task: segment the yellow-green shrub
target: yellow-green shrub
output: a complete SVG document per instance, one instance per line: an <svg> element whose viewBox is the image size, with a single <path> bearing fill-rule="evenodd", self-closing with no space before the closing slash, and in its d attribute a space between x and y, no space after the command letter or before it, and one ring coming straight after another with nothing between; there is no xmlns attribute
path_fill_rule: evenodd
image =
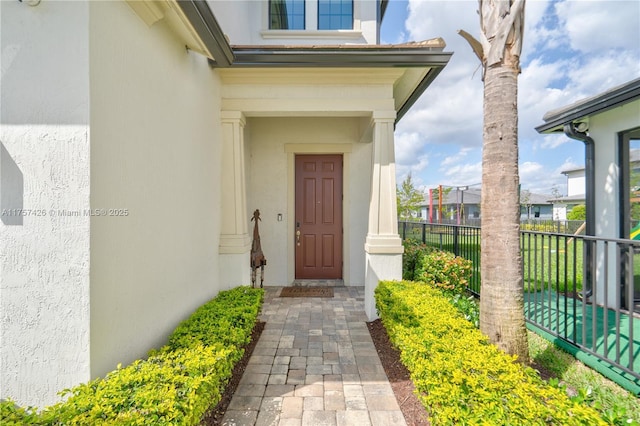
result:
<svg viewBox="0 0 640 426"><path fill-rule="evenodd" d="M259 311L264 293L262 289L239 287L222 293L201 307L189 318L179 325L170 338L170 343L159 350L150 352L149 358L135 361L128 366L114 370L103 377L61 392L67 399L38 413L32 408L24 409L9 401L0 401L0 425L98 425L103 424L134 425L197 425L206 410L217 403L235 365L243 354L242 346L248 342Z"/></svg>
<svg viewBox="0 0 640 426"><path fill-rule="evenodd" d="M182 347L188 347L199 344L207 345L221 343L228 345L244 346L248 343L262 303L263 290L244 287L239 287L219 293L215 299L197 309L188 319L179 324L169 338L169 348L174 349Z"/></svg>
<svg viewBox="0 0 640 426"><path fill-rule="evenodd" d="M376 306L391 340L400 351L402 361L409 369L419 397L429 412L431 423L435 425L466 424L510 425L531 424L594 425L605 424L596 411L570 400L566 394L542 381L534 370L522 367L511 357L505 354L489 343L487 338L457 312L440 292L423 283L404 282L381 282L375 292Z"/></svg>
<svg viewBox="0 0 640 426"><path fill-rule="evenodd" d="M144 360L138 360L126 367L112 371L103 379L98 379L66 391L67 400L48 409L42 415L45 424L80 425L98 424L102 422L112 424L173 424L190 425L197 424L208 407L220 400L221 390L229 377L235 364L242 355L235 347L226 348L221 345L211 346L197 346L159 353Z"/></svg>

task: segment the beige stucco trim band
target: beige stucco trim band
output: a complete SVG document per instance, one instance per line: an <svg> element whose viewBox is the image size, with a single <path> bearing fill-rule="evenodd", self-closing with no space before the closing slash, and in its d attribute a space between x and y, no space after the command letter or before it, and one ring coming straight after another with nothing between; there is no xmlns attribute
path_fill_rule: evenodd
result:
<svg viewBox="0 0 640 426"><path fill-rule="evenodd" d="M381 235L368 235L364 247L366 252L372 254L402 254L404 250L401 239L398 235L391 235L387 236Z"/></svg>
<svg viewBox="0 0 640 426"><path fill-rule="evenodd" d="M331 154L333 153L338 154L347 153L351 153L353 148L351 144L298 144L290 143L284 145L284 149L286 153L311 154Z"/></svg>
<svg viewBox="0 0 640 426"><path fill-rule="evenodd" d="M251 240L248 234L241 235L229 234L221 234L220 237L219 254L245 254L249 252L251 247Z"/></svg>

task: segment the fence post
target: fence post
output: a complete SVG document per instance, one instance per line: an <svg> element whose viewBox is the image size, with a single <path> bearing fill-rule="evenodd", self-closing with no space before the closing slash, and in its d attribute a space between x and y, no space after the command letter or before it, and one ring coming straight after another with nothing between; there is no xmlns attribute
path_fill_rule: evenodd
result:
<svg viewBox="0 0 640 426"><path fill-rule="evenodd" d="M458 242L459 234L459 226L454 226L453 229L453 238L454 248L453 248L455 257L456 256L459 256L459 240Z"/></svg>
<svg viewBox="0 0 640 426"><path fill-rule="evenodd" d="M405 221L404 220L402 228L403 234L402 239L405 240L406 240L406 228L407 222Z"/></svg>
<svg viewBox="0 0 640 426"><path fill-rule="evenodd" d="M425 244L426 244L426 223L422 223L422 243Z"/></svg>

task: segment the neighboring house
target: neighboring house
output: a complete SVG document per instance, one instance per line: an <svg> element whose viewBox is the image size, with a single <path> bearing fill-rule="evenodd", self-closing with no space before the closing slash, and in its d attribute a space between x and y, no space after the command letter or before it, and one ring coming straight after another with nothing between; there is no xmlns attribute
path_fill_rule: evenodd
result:
<svg viewBox="0 0 640 426"><path fill-rule="evenodd" d="M465 189L458 189L454 188L445 195L442 204L442 220L447 223L458 223L458 217L460 224L470 224L479 225L479 221L481 217L480 205L481 203L481 190L478 188L471 188L465 187ZM549 200L551 197L547 195L537 194L526 192L526 199L521 195L521 220L534 219L553 219L553 208L552 204ZM430 205L428 203L421 205L419 217L423 220L429 221L430 215ZM439 209L438 200L434 198L432 218L433 222L439 222ZM428 200L428 194L425 198Z"/></svg>
<svg viewBox="0 0 640 426"><path fill-rule="evenodd" d="M606 238L629 238L633 222L632 214L637 197L637 179L634 175L638 159L633 150L640 139L640 77L627 83L592 97L547 113L543 118L545 123L535 129L541 133L565 133L568 137L585 142L585 152L584 189L587 217L585 234ZM616 244L604 246L597 245L593 254L597 270L587 273L587 287L596 284L597 303L605 303L604 295L628 294L628 285L633 284L626 281L632 255L620 258ZM611 307L620 302L616 297L609 297L607 302ZM630 306L623 298L621 307ZM621 285L621 292L617 293L616 285ZM640 283L635 283L637 290Z"/></svg>
<svg viewBox="0 0 640 426"><path fill-rule="evenodd" d="M0 2L2 61L1 89L0 272L1 311L0 336L0 398L10 397L23 405L55 403L57 391L99 376L162 345L175 325L222 289L249 284L250 214L259 208L262 250L268 260L265 285L289 285L300 279L342 279L347 286L365 286L367 315L375 317L373 290L380 279L401 279L402 244L398 235L395 191L394 126L450 60L442 39L388 46L376 45L387 1L193 1L189 0L135 1Z"/></svg>
<svg viewBox="0 0 640 426"><path fill-rule="evenodd" d="M553 218L556 220L566 220L568 212L577 205L585 204L585 173L584 166L580 168L574 168L565 170L561 172L567 179L567 195L561 197L553 198L550 200L553 204Z"/></svg>
<svg viewBox="0 0 640 426"><path fill-rule="evenodd" d="M579 200L584 202L585 198L585 171L584 167L578 168L568 169L561 172L567 179L567 197L571 197L573 200L577 201ZM578 197L582 197L581 199Z"/></svg>
<svg viewBox="0 0 640 426"><path fill-rule="evenodd" d="M521 215L521 221L530 220L554 220L553 212L554 214L553 203L550 201L553 196L546 194L538 194L523 190L520 195Z"/></svg>
<svg viewBox="0 0 640 426"><path fill-rule="evenodd" d="M556 217L554 212L554 218L562 220L566 219L566 215L575 205L585 205L585 190L586 186L585 175L585 167L578 167L564 170L561 173L567 177L567 196L556 198L552 200L554 204L554 211L557 211L557 215L562 217ZM629 152L629 161L631 173L636 175L640 174L640 149L630 147ZM630 184L634 187L629 190L637 193L638 182L637 178ZM640 219L639 216L636 220Z"/></svg>

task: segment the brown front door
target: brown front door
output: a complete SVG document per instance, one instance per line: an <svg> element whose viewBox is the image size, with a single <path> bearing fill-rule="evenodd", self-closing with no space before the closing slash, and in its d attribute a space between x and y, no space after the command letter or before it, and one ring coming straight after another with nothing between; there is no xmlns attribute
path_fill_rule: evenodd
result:
<svg viewBox="0 0 640 426"><path fill-rule="evenodd" d="M342 279L342 155L296 155L295 198L295 259L296 263L295 274L295 279Z"/></svg>

